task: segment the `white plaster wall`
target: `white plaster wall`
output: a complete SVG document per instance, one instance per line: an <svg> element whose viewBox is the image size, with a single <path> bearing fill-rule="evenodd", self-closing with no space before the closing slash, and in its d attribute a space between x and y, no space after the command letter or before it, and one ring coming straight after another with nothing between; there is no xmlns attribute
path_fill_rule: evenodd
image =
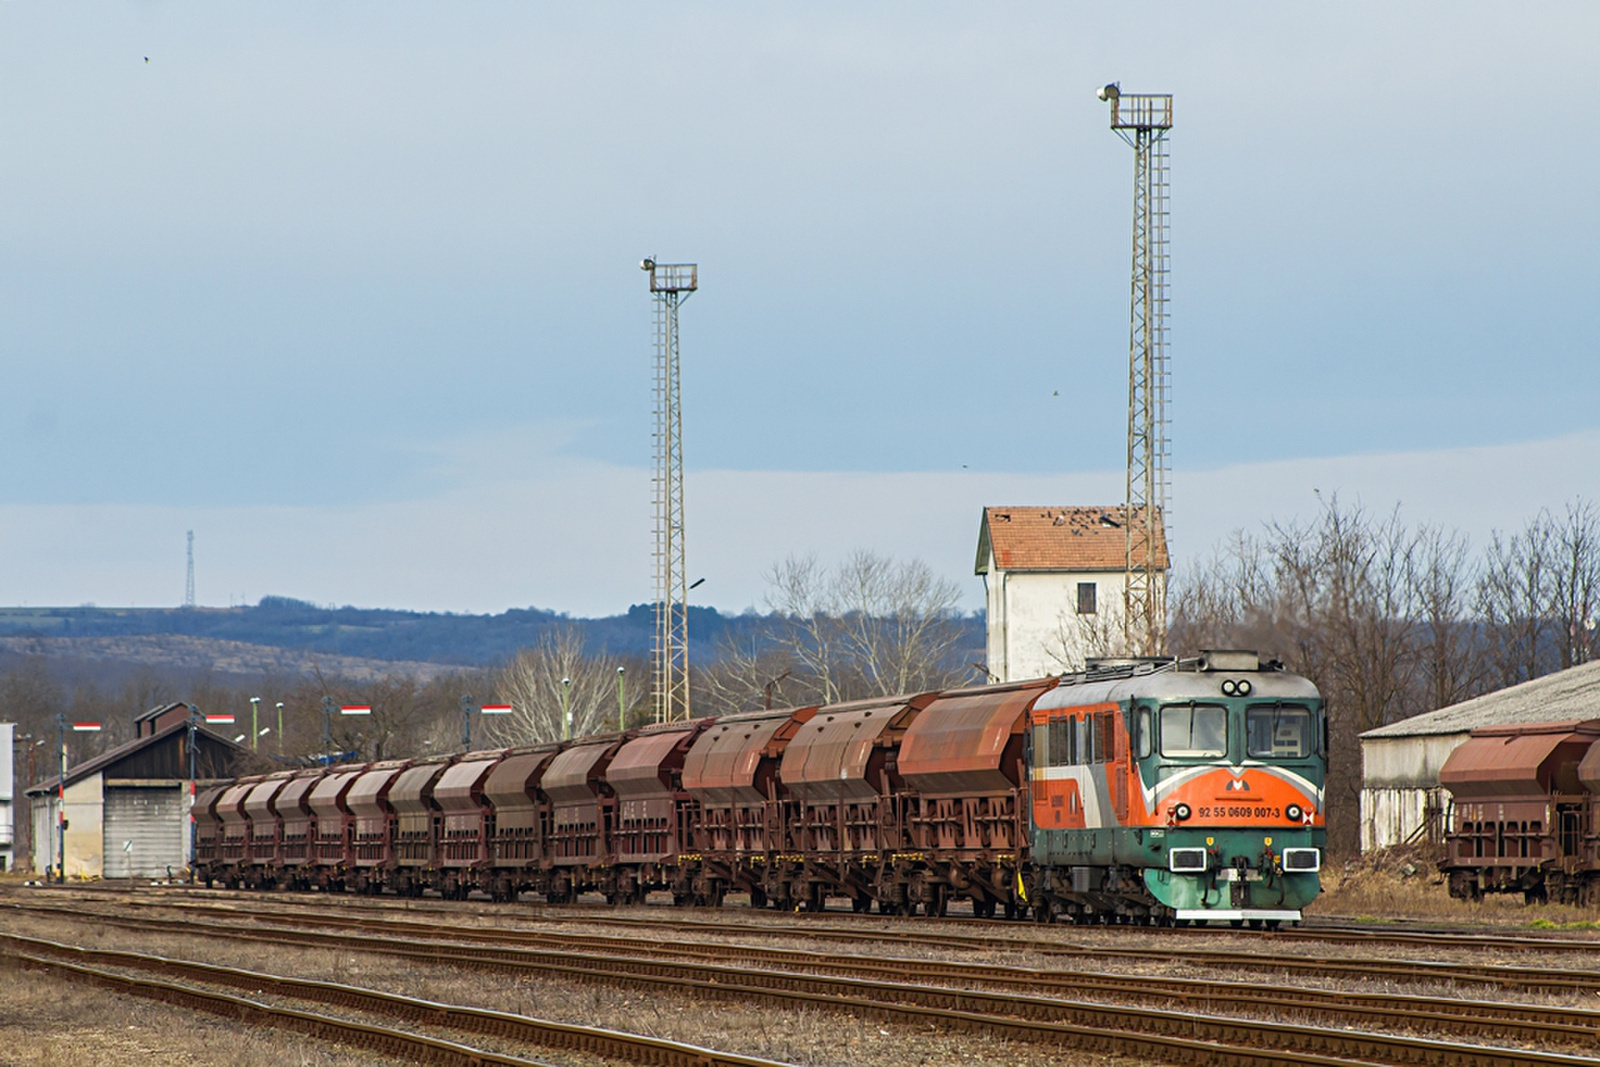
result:
<svg viewBox="0 0 1600 1067"><path fill-rule="evenodd" d="M32 872L41 876L46 873L46 868L53 865L55 853L55 797L32 797L31 812L33 823L33 845Z"/></svg>
<svg viewBox="0 0 1600 1067"><path fill-rule="evenodd" d="M69 826L66 833L65 868L67 877L98 878L103 875L103 792L101 775L96 774L68 786L65 796L65 813Z"/></svg>
<svg viewBox="0 0 1600 1067"><path fill-rule="evenodd" d="M1124 576L1119 572L992 572L989 576L989 669L1003 681L1028 679L1082 668L1085 656L1115 652L1102 644L1101 637L1107 633L1119 635ZM1097 613L1091 617L1077 614L1077 587L1080 582L1096 583Z"/></svg>

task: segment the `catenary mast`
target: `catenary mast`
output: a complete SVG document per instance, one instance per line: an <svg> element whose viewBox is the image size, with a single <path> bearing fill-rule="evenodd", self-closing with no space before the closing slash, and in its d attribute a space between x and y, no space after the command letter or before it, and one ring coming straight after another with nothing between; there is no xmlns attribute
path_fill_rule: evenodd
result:
<svg viewBox="0 0 1600 1067"><path fill-rule="evenodd" d="M1098 97L1110 103L1110 127L1135 151L1128 392L1129 397L1125 505L1124 640L1130 655L1162 654L1165 643L1165 580L1161 565L1161 545L1167 513L1169 453L1166 411L1169 383L1168 346L1169 203L1168 132L1172 126L1172 96L1123 94L1116 83L1100 88Z"/></svg>
<svg viewBox="0 0 1600 1067"><path fill-rule="evenodd" d="M654 302L655 379L654 558L656 604L653 646L653 689L655 721L666 722L689 718L687 584L678 308L697 288L697 264L660 264L652 257L642 261Z"/></svg>

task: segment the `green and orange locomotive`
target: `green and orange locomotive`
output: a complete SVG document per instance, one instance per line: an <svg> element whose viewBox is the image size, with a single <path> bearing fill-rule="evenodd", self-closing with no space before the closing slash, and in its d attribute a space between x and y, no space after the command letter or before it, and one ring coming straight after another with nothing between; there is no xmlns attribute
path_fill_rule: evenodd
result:
<svg viewBox="0 0 1600 1067"><path fill-rule="evenodd" d="M1057 907L1076 917L1085 908L1153 908L1162 919L1275 925L1301 918L1301 909L1317 895L1326 832L1323 809L1326 757L1324 708L1313 684L1250 652L1217 651L1189 660L1107 664L1070 676L1035 701L1030 712L1031 846L1035 909Z"/></svg>

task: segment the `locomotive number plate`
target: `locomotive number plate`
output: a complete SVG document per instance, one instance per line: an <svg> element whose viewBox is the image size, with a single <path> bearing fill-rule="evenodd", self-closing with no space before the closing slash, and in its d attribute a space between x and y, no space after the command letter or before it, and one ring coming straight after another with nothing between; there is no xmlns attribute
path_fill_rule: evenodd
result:
<svg viewBox="0 0 1600 1067"><path fill-rule="evenodd" d="M1196 808L1195 815L1198 819L1213 818L1282 819L1281 809L1273 806L1254 805L1221 804L1209 807L1203 806Z"/></svg>

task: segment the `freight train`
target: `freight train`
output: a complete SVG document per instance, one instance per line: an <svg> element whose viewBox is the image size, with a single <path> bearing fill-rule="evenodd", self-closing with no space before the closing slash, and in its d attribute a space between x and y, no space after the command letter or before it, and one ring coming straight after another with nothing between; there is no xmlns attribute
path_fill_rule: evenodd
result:
<svg viewBox="0 0 1600 1067"><path fill-rule="evenodd" d="M477 890L503 902L528 892L556 904L593 892L616 904L639 903L651 892L669 892L679 905L719 906L727 894L747 894L753 906L818 912L833 898L886 915L943 915L951 900L967 900L974 915L1088 923L1293 923L1317 893L1325 836L1326 728L1322 700L1313 684L1252 652L1224 651L1186 659L1099 661L1082 672L1032 681L691 720L531 747L280 772L221 783L195 797L195 873L207 885L465 896Z"/></svg>
<svg viewBox="0 0 1600 1067"><path fill-rule="evenodd" d="M1453 806L1446 819L1446 855L1440 867L1453 897L1475 901L1490 893L1521 893L1526 901L1600 906L1600 719L1481 727L1451 752L1440 770L1440 783L1453 794Z"/></svg>

